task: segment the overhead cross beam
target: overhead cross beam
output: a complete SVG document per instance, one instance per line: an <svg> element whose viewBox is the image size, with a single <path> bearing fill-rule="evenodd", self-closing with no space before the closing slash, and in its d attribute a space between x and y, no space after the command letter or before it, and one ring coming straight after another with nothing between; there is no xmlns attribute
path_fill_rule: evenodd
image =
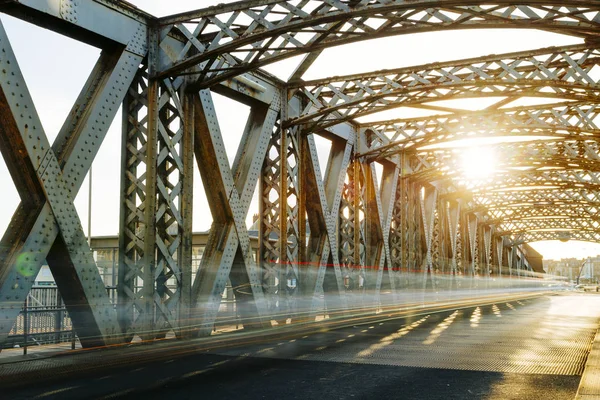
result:
<svg viewBox="0 0 600 400"><path fill-rule="evenodd" d="M568 171L597 173L600 166L600 148L598 142L593 139L584 139L562 140L543 139L530 141L502 142L492 145L482 145L482 149L493 149L494 158L492 167L496 175L519 175L535 173ZM464 180L469 171L464 171L464 160L472 155L461 147L439 148L434 147L427 150L419 150L406 151L406 156L409 160L411 168L408 174L416 179L438 181L452 179L459 181ZM487 182L470 182L472 189L477 190L473 184L483 185Z"/></svg>
<svg viewBox="0 0 600 400"><path fill-rule="evenodd" d="M592 102L566 102L561 103L477 111L466 111L458 113L417 118L391 120L362 124L361 129L374 131L381 139L359 156L371 158L386 158L403 151L413 148L435 147L445 143L451 143L462 139L487 138L506 136L525 137L523 136L584 139L588 138L592 139L600 137L600 129L597 120L600 115L600 106Z"/></svg>
<svg viewBox="0 0 600 400"><path fill-rule="evenodd" d="M568 240L579 241L592 242L596 243L600 242L600 233L593 231L565 230L546 230L530 231L513 235L507 235L506 237L511 239L511 243L514 245L525 243L531 243L541 241L557 240L562 241L570 241Z"/></svg>
<svg viewBox="0 0 600 400"><path fill-rule="evenodd" d="M600 86L590 73L593 67L600 63L600 51L589 45L576 45L491 56L360 74L303 82L297 86L301 94L307 98L307 104L300 115L287 121L288 125L304 124L308 130L321 129L364 116L395 108L443 100L480 97L518 98L523 97L540 97L598 102Z"/></svg>
<svg viewBox="0 0 600 400"><path fill-rule="evenodd" d="M157 21L165 33L181 36L188 44L169 65L165 65L157 77L173 76L186 73L193 67L199 69L190 71L196 78L196 87L207 87L235 75L287 58L306 53L318 54L322 49L363 40L395 35L442 30L474 28L529 28L544 29L585 38L596 37L598 33L600 6L590 1L515 1L499 0L487 6L480 1L456 1L450 4L435 0L407 1L403 0L359 2L331 1L320 3L303 0L296 3L281 1L255 1L222 5L162 18ZM315 57L308 56L299 66L298 71L306 70Z"/></svg>

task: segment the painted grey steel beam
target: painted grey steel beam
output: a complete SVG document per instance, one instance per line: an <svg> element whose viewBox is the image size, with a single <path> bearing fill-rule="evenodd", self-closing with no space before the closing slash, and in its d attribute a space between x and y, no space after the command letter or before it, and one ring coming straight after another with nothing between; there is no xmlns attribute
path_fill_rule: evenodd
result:
<svg viewBox="0 0 600 400"><path fill-rule="evenodd" d="M88 101L84 105L87 110L84 114L74 111L67 121L57 140L57 153L50 147L5 33L2 29L0 38L4 51L1 61L5 66L1 81L6 119L3 127L5 134L24 144L31 164L31 169L35 170L39 184L44 190L47 202L34 218L37 222L26 227L31 229L18 237L26 238L23 242L15 243L0 265L4 278L0 291L16 299L24 299L44 259L48 260L83 344L89 346L119 340L120 332L107 296L82 230L72 201L80 186L128 86L142 58L128 51L115 54L103 53L96 67L83 90ZM2 335L7 334L18 312L14 304L4 309ZM18 221L23 210L21 206L15 215ZM99 121L104 121L104 128L95 128ZM78 157L78 163L74 163L74 157ZM55 241L60 231L60 240Z"/></svg>
<svg viewBox="0 0 600 400"><path fill-rule="evenodd" d="M305 95L308 102L299 117L288 120L287 125L307 124L310 129L322 128L367 115L399 107L449 99L492 96L501 97L544 97L597 102L599 84L590 73L591 69L600 62L600 57L595 45L573 45L531 51L488 56L475 59L460 60L358 74L304 82L299 93Z"/></svg>
<svg viewBox="0 0 600 400"><path fill-rule="evenodd" d="M201 66L198 76L198 85L206 87L231 76L300 54L314 52L328 47L386 36L449 29L482 28L532 28L545 29L583 37L593 37L597 35L599 7L595 3L574 1L558 3L554 1L538 2L523 1L515 8L515 3L502 0L496 2L497 7L483 7L476 1L458 2L442 7L438 0L407 2L403 0L389 1L380 0L375 2L350 4L339 1L323 3L316 6L310 2L302 2L296 5L283 1L275 2L239 3L163 18L158 22L163 26L190 24L195 26L193 40L197 42L199 51L195 49L180 55L160 76L177 75L194 66ZM375 28L368 21L376 16L385 20ZM229 64L225 69L219 58L226 59ZM547 12L549 6L554 12Z"/></svg>
<svg viewBox="0 0 600 400"><path fill-rule="evenodd" d="M115 43L128 47L129 51L140 56L146 56L146 47L147 26L155 19L151 15L140 11L124 2L104 0L17 0L0 5L0 12L10 14L43 27L95 46L103 48Z"/></svg>
<svg viewBox="0 0 600 400"><path fill-rule="evenodd" d="M543 136L547 137L591 139L600 136L600 130L596 121L600 113L600 109L596 103L575 102L519 107L489 111L464 112L417 118L380 121L363 125L363 129L370 129L389 140L363 152L359 156L385 158L412 147L432 146L461 139L467 136L472 137L475 132L477 137L518 136Z"/></svg>
<svg viewBox="0 0 600 400"><path fill-rule="evenodd" d="M217 118L209 91L202 91L195 105L196 123L195 133L196 145L196 159L202 175L214 220L214 224L206 251L206 263L203 256L202 266L193 287L192 299L194 303L202 299L204 310L199 317L200 334L209 334L221 301L221 295L227 280L230 276L235 259L239 258L245 270L244 280L249 286L249 299L241 305L248 327L253 319L255 324L262 325L266 323L266 312L264 298L256 264L251 253L245 219L267 149L267 144L281 107L281 102L277 98L269 108L264 107L251 113L242 144L238 150L233 171L229 167ZM240 280L238 298L242 300L244 291ZM208 295L207 299L200 298Z"/></svg>

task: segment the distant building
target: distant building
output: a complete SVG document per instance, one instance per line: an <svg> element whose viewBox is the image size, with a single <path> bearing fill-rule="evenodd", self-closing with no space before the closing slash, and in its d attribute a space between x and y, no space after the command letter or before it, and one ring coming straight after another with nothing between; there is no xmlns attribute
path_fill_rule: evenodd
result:
<svg viewBox="0 0 600 400"><path fill-rule="evenodd" d="M567 278L570 282L575 282L581 270L580 280L596 282L600 277L600 256L596 256L585 259L567 258L559 260L544 260L544 267L548 274Z"/></svg>
<svg viewBox="0 0 600 400"><path fill-rule="evenodd" d="M93 250L95 260L99 270L100 275L104 283L107 288L116 288L118 272L118 236L105 236L103 237L92 237L91 246ZM193 233L192 246L192 278L197 273L208 238L209 232L199 232ZM55 282L48 265L44 264L35 280L35 286L54 286ZM253 250L254 260L257 261L258 243L258 232L250 230L249 233L251 246Z"/></svg>

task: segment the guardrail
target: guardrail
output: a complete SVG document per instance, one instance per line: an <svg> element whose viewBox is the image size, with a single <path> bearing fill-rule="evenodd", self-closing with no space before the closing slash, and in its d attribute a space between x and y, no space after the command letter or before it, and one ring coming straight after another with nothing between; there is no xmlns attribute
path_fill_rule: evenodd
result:
<svg viewBox="0 0 600 400"><path fill-rule="evenodd" d="M23 353L27 354L28 347L33 345L54 344L58 343L71 342L73 349L75 346L76 336L72 328L72 323L57 287L53 286L40 286L32 288L15 323L3 348L11 348L18 347L23 348Z"/></svg>
<svg viewBox="0 0 600 400"><path fill-rule="evenodd" d="M72 323L65 305L56 286L34 286L31 290L12 329L3 345L3 348L23 348L23 354L27 354L29 347L50 344L71 343L71 349L75 348L77 336L73 329ZM224 296L221 306L220 318L215 323L214 331L218 325L235 325L237 330L241 324L231 286L226 285L228 296ZM107 286L106 290L113 305L117 305L117 286Z"/></svg>

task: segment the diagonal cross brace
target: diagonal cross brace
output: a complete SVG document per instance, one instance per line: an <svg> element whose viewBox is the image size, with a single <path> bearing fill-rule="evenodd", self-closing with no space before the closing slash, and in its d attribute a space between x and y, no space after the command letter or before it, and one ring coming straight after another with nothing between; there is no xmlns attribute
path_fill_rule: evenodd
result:
<svg viewBox="0 0 600 400"><path fill-rule="evenodd" d="M195 136L195 151L198 164L203 180L214 220L200 272L194 283L192 301L196 302L202 296L209 296L202 299L204 308L200 317L200 334L209 334L216 317L227 278L231 278L234 286L248 285L250 291L238 290L236 295L240 301L244 296L252 299L241 307L245 318L257 318L258 325L265 325L266 310L259 270L253 258L250 242L245 220L267 150L268 143L280 111L280 100L277 95L268 108L252 110L241 144L236 155L233 171L230 169L210 90L202 90L195 102L196 123ZM232 267L244 265L246 274L234 273ZM239 285L234 284L236 278L240 280Z"/></svg>
<svg viewBox="0 0 600 400"><path fill-rule="evenodd" d="M376 294L380 295L385 263L387 259L389 277L392 294L395 298L397 294L394 276L394 272L392 269L392 262L389 237L390 237L390 228L393 215L393 210L395 203L395 196L399 173L399 168L392 164L386 163L383 168L381 182L381 187L378 187L375 167L371 169L373 183L376 190L376 202L378 211L380 230L382 234L383 250L378 266L379 267L376 286Z"/></svg>
<svg viewBox="0 0 600 400"><path fill-rule="evenodd" d="M490 273L490 270L492 262L492 242L493 226L483 226L484 231L483 234L485 254L486 266L486 271L485 275L489 277Z"/></svg>
<svg viewBox="0 0 600 400"><path fill-rule="evenodd" d="M477 230L478 220L477 216L472 215L468 215L467 218L468 225L467 223L469 242L471 258L471 271L472 277L476 277L476 263L477 241Z"/></svg>
<svg viewBox="0 0 600 400"><path fill-rule="evenodd" d="M324 182L321 177L318 157L314 138L311 134L304 138L307 152L305 161L309 163L309 172L306 177L309 181L311 188L317 190L310 195L317 205L309 214L311 226L311 239L318 239L316 247L312 249L313 254L308 258L319 263L316 271L309 269L304 275L303 284L306 292L312 296L312 300L310 308L310 316L314 315L320 302L319 296L323 289L328 260L332 260L339 297L339 308L346 311L348 307L340 266L339 255L337 248L337 224L345 175L341 171L346 171L350 163L353 145L351 141L335 141L332 145L330 158L328 162L326 175ZM324 229L318 230L313 228L321 225Z"/></svg>
<svg viewBox="0 0 600 400"><path fill-rule="evenodd" d="M421 204L422 216L426 246L426 266L424 270L426 278L429 273L433 273L433 253L432 255L433 243L432 245L434 227L436 206L438 193L436 189L427 188L421 198Z"/></svg>
<svg viewBox="0 0 600 400"><path fill-rule="evenodd" d="M52 148L45 134L5 31L0 24L0 45L2 49L0 83L2 113L5 117L1 127L3 139L3 153L18 149L27 157L20 160L28 167L23 169L9 168L18 188L26 181L31 195L42 202L33 206L28 198L20 204L2 240L3 249L0 255L0 292L4 300L0 306L0 342L5 340L43 262L47 260L84 346L102 345L119 340L120 330L116 322L116 316L108 298L79 221L73 201L142 58L128 51L104 51ZM22 197L26 191L19 190Z"/></svg>
<svg viewBox="0 0 600 400"><path fill-rule="evenodd" d="M504 248L504 241L503 237L497 237L496 240L496 249L498 261L498 276L502 278L502 267Z"/></svg>
<svg viewBox="0 0 600 400"><path fill-rule="evenodd" d="M449 204L448 209L447 218L448 228L450 235L450 242L452 254L451 267L451 274L454 279L457 274L457 267L458 249L457 242L459 231L459 221L461 213L461 202L459 201L454 204Z"/></svg>

